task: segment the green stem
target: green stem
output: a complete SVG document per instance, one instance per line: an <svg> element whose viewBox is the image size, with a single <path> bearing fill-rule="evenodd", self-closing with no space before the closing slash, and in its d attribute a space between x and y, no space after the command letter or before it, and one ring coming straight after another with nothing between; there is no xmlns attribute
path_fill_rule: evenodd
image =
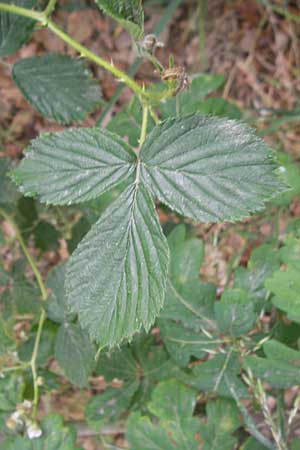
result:
<svg viewBox="0 0 300 450"><path fill-rule="evenodd" d="M49 0L49 1L46 8L45 7L44 13L46 17L50 17L54 11L56 6L57 0Z"/></svg>
<svg viewBox="0 0 300 450"><path fill-rule="evenodd" d="M0 3L0 10L10 13L11 13L23 16L36 21L44 23L45 21L45 16L43 13L29 9L20 7L12 4Z"/></svg>
<svg viewBox="0 0 300 450"><path fill-rule="evenodd" d="M6 221L10 223L15 232L17 240L18 240L23 251L23 252L27 259L35 276L41 292L42 300L46 300L47 296L47 291L38 268L35 262L31 256L26 245L19 229L15 222L13 220L4 210L0 209L0 214Z"/></svg>
<svg viewBox="0 0 300 450"><path fill-rule="evenodd" d="M150 94L146 93L143 88L136 83L133 79L124 72L114 66L113 64L98 56L75 40L54 23L46 14L9 4L0 3L0 11L2 10L11 13L17 14L34 20L40 23L44 26L48 28L70 46L78 52L79 52L81 56L87 58L108 71L118 78L134 91L139 97L149 98ZM54 1L50 0L49 5L49 9L56 5Z"/></svg>
<svg viewBox="0 0 300 450"><path fill-rule="evenodd" d="M32 417L36 420L37 409L39 397L38 377L36 364L41 336L44 323L46 319L46 314L44 308L42 309L39 320L37 333L34 345L33 351L30 362L27 364L21 365L16 367L16 370L24 369L30 366L32 372L34 393ZM4 210L0 209L0 214L11 226L14 230L18 241L30 266L35 276L40 289L42 300L46 302L47 296L47 290L42 278L41 274L34 260L31 256L19 229L17 225L14 221ZM11 370L13 368L8 368Z"/></svg>
<svg viewBox="0 0 300 450"><path fill-rule="evenodd" d="M147 105L143 105L143 111L142 122L141 133L139 141L139 149L140 149L145 141L147 133L148 115L149 110L149 106Z"/></svg>
<svg viewBox="0 0 300 450"><path fill-rule="evenodd" d="M52 32L58 36L65 42L70 46L80 53L81 56L86 58L92 61L105 69L110 72L121 81L131 88L135 93L141 97L147 97L149 96L142 87L138 85L135 81L124 72L117 68L115 66L99 56L95 54L75 40L54 23L51 19L48 19L47 26Z"/></svg>
<svg viewBox="0 0 300 450"><path fill-rule="evenodd" d="M39 388L38 383L37 364L36 364L41 337L44 323L46 318L46 314L44 309L42 309L42 310L39 321L37 333L34 345L34 347L32 355L30 362L32 372L34 392L33 405L32 415L33 419L36 419L38 403L39 399Z"/></svg>

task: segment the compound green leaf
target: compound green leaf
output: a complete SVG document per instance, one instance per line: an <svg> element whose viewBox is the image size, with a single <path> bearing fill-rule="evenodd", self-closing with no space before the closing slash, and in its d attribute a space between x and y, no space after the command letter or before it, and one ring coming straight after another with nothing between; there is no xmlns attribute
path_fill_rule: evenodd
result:
<svg viewBox="0 0 300 450"><path fill-rule="evenodd" d="M114 19L118 21L122 26L130 32L135 39L139 39L143 36L144 28L144 13L141 0L95 0L100 9L105 13L109 15Z"/></svg>
<svg viewBox="0 0 300 450"><path fill-rule="evenodd" d="M111 204L81 242L72 255L67 268L66 288L68 301L71 311L78 314L81 326L89 332L91 338L99 343L101 347L112 346L119 343L126 338L130 339L143 326L148 331L154 321L163 304L168 265L168 247L160 226L152 198L141 184L134 183L123 192L116 201Z"/></svg>
<svg viewBox="0 0 300 450"><path fill-rule="evenodd" d="M4 57L15 53L25 43L26 43L31 36L36 22L27 18L14 14L13 14L2 11L0 13L0 57ZM31 9L37 5L37 0L4 0L3 3L11 4L28 9Z"/></svg>
<svg viewBox="0 0 300 450"><path fill-rule="evenodd" d="M44 116L64 124L68 124L82 120L99 105L101 98L101 92L97 81L92 78L92 74L82 61L63 54L47 54L49 55L32 57L21 60L14 65L12 73L13 79L27 100Z"/></svg>
<svg viewBox="0 0 300 450"><path fill-rule="evenodd" d="M54 450L80 450L76 445L76 434L74 429L65 425L62 416L56 414L51 414L51 415L44 417L41 423L41 429L42 433L40 438L30 439L27 437L12 437L5 441L0 447L1 450Z"/></svg>
<svg viewBox="0 0 300 450"><path fill-rule="evenodd" d="M13 171L12 176L21 191L28 196L38 196L39 201L54 204L68 204L82 202L95 198L130 176L135 168L136 157L130 147L117 136L104 130L96 128L82 128L68 130L58 133L47 133L34 140L26 152L25 157L17 169Z"/></svg>
<svg viewBox="0 0 300 450"><path fill-rule="evenodd" d="M60 326L59 330L56 337L55 352L55 356L61 368L63 369L66 376L70 381L80 387L86 386L88 383L88 379L95 365L95 349L93 345L90 341L86 333L81 329L79 325L66 322Z"/></svg>
<svg viewBox="0 0 300 450"><path fill-rule="evenodd" d="M204 222L218 222L226 220L232 221L241 219L251 213L262 209L265 201L269 200L274 194L283 189L279 180L274 172L276 165L273 160L271 152L261 139L257 137L252 129L245 125L235 121L218 118L207 118L197 115L167 120L161 124L156 126L147 138L140 154L142 179L149 189L160 201L179 213L190 218Z"/></svg>

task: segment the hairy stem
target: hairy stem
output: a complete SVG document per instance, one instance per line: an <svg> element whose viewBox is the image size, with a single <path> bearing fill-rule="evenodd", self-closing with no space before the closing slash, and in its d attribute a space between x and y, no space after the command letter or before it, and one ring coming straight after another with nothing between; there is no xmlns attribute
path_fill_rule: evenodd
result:
<svg viewBox="0 0 300 450"><path fill-rule="evenodd" d="M140 149L145 141L147 132L148 116L149 109L148 105L143 105L143 111L142 122L141 133L139 141L139 149Z"/></svg>
<svg viewBox="0 0 300 450"><path fill-rule="evenodd" d="M54 23L47 15L48 13L53 11L56 1L50 0L45 12L39 12L21 7L11 4L0 3L0 10L26 17L41 23L45 27L49 28L52 32L58 36L71 47L77 51L82 56L92 61L110 72L134 91L138 96L146 98L151 96L147 92L129 76L124 72L114 66L114 64L107 61L94 53L75 40Z"/></svg>
<svg viewBox="0 0 300 450"><path fill-rule="evenodd" d="M44 13L46 17L50 17L54 11L56 6L57 0L49 0L49 1L44 11Z"/></svg>

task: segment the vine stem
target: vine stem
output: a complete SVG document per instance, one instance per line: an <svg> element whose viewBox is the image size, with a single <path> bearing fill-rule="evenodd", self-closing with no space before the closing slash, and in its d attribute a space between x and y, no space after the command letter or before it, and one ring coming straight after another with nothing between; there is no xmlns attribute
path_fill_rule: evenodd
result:
<svg viewBox="0 0 300 450"><path fill-rule="evenodd" d="M65 42L79 53L81 57L85 57L110 72L121 81L133 90L136 94L142 98L150 98L150 94L145 92L145 90L129 76L124 72L116 67L111 63L94 53L71 37L52 21L47 15L53 12L56 2L55 0L50 0L46 8L45 12L40 12L24 8L11 4L0 3L0 10L10 13L17 14L39 22L43 26L50 29L55 34L61 38Z"/></svg>
<svg viewBox="0 0 300 450"><path fill-rule="evenodd" d="M54 11L56 6L57 0L49 0L49 1L44 11L44 14L47 16L45 17L50 17Z"/></svg>
<svg viewBox="0 0 300 450"><path fill-rule="evenodd" d="M34 393L33 402L32 416L34 420L36 419L39 396L38 376L36 364L41 337L44 323L46 318L46 313L43 307L39 319L37 334L34 344L33 352L29 363L26 363L22 365L14 367L17 370L23 370L30 366L32 372ZM17 225L11 217L2 209L0 209L0 214L12 227L15 232L16 237L31 268L34 274L38 284L41 294L42 301L46 301L48 295L46 287L44 283L40 272L34 260L30 254L25 242ZM12 370L14 368L8 368Z"/></svg>
<svg viewBox="0 0 300 450"><path fill-rule="evenodd" d="M139 148L140 150L142 146L145 141L147 133L148 117L149 110L149 106L145 104L143 106L142 124L141 128L141 132L139 142Z"/></svg>

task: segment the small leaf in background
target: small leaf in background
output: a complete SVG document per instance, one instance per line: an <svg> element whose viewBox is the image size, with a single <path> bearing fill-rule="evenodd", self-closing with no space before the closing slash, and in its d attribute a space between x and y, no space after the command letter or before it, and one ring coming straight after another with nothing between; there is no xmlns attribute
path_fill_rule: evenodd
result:
<svg viewBox="0 0 300 450"><path fill-rule="evenodd" d="M300 164L293 160L291 156L286 153L282 152L277 152L277 159L280 166L280 173L283 180L290 188L287 192L281 193L271 200L273 204L280 205L289 205L297 195L300 195Z"/></svg>
<svg viewBox="0 0 300 450"><path fill-rule="evenodd" d="M204 256L204 246L201 240L195 238L187 239L185 225L179 225L172 231L168 237L168 242L170 250L170 264L167 285L165 305L160 315L160 319L170 319L182 322L184 326L199 331L204 327L215 328L213 305L216 298L216 289L213 284L200 282L199 275L200 269Z"/></svg>
<svg viewBox="0 0 300 450"><path fill-rule="evenodd" d="M65 291L64 287L65 277L65 264L60 264L50 271L47 278L47 288L49 289L49 293L48 297L46 301L46 307L47 317L53 321L60 324L67 320L65 319L70 319L70 315L68 313L65 301Z"/></svg>
<svg viewBox="0 0 300 450"><path fill-rule="evenodd" d="M59 243L58 241L61 236L58 230L51 223L44 220L41 220L34 229L33 234L34 232L34 238L35 246L44 252L52 250L52 251L56 251L59 247Z"/></svg>
<svg viewBox="0 0 300 450"><path fill-rule="evenodd" d="M222 396L227 397L231 397L232 395L227 385L225 378L227 378L233 386L234 386L239 398L248 398L249 395L245 386L239 377L241 371L241 367L236 356L229 352L226 354L218 354L212 359L195 366L192 371L192 376L181 376L181 380L203 391L217 393Z"/></svg>
<svg viewBox="0 0 300 450"><path fill-rule="evenodd" d="M159 325L163 341L170 355L178 365L184 367L188 366L191 357L202 358L207 355L207 352L214 349L222 344L223 342L222 338L217 339L212 336L210 337L200 332L196 332L183 326L182 324L168 320L159 321Z"/></svg>
<svg viewBox="0 0 300 450"><path fill-rule="evenodd" d="M245 358L245 366L250 368L255 376L269 383L273 388L282 388L282 389L294 386L299 384L300 370L300 352L290 348L279 342L274 340L266 342L263 347L266 358L262 358L253 356L249 356Z"/></svg>
<svg viewBox="0 0 300 450"><path fill-rule="evenodd" d="M142 38L144 31L144 13L141 0L95 0L100 9L105 13L109 15L114 19L118 21L122 26L130 32L135 39L139 39Z"/></svg>
<svg viewBox="0 0 300 450"><path fill-rule="evenodd" d="M8 56L14 53L26 43L30 38L33 32L36 22L27 18L2 11L0 13L0 26L1 30L0 37L0 58ZM39 3L35 0L3 0L3 3L11 4L28 9L33 9Z"/></svg>
<svg viewBox="0 0 300 450"><path fill-rule="evenodd" d="M300 270L300 238L297 238L293 236L288 236L285 242L285 245L279 249L280 258L283 263L296 270Z"/></svg>
<svg viewBox="0 0 300 450"><path fill-rule="evenodd" d="M278 308L286 312L289 319L299 322L300 320L300 283L299 270L289 267L284 271L278 271L273 274L272 278L269 278L265 283L266 288L270 290L274 295L271 299L272 303Z"/></svg>
<svg viewBox="0 0 300 450"><path fill-rule="evenodd" d="M125 383L119 388L107 387L104 392L91 398L85 410L85 417L88 423L93 429L98 430L105 425L114 423L121 418L123 414L129 410L133 397L139 386L139 382L137 380L131 383Z"/></svg>
<svg viewBox="0 0 300 450"><path fill-rule="evenodd" d="M216 97L211 97L200 103L198 107L196 112L208 116L215 116L226 117L230 119L234 119L238 120L242 119L242 114L240 110L233 104L222 98Z"/></svg>
<svg viewBox="0 0 300 450"><path fill-rule="evenodd" d="M235 337L241 336L247 334L252 329L257 317L254 311L254 305L252 296L247 292L240 289L228 289L223 292L220 302L216 302L214 306L218 327L221 332L229 335Z"/></svg>
<svg viewBox="0 0 300 450"><path fill-rule="evenodd" d="M159 381L170 378L172 376L176 376L177 369L176 367L163 347L155 345L154 337L150 335L146 336L142 334L134 339L131 345L125 345L118 349L108 353L101 353L95 371L97 375L104 376L106 382L110 382L116 379L120 380L123 384L123 388L127 389L127 393L132 391L136 387L135 392L132 392L131 404L131 408L137 408L144 409L146 403L149 399L155 384ZM115 396L118 397L117 391Z"/></svg>
<svg viewBox="0 0 300 450"><path fill-rule="evenodd" d="M254 438L253 437L249 437L246 442L241 448L241 450L267 450L267 448Z"/></svg>
<svg viewBox="0 0 300 450"><path fill-rule="evenodd" d="M39 201L54 204L68 204L82 202L95 198L130 176L135 171L136 156L129 146L117 136L107 131L95 128L71 129L57 133L46 133L32 141L20 165L13 171L12 176L21 191L26 195L30 197L38 196Z"/></svg>
<svg viewBox="0 0 300 450"><path fill-rule="evenodd" d="M234 273L234 288L242 289L252 295L255 308L255 311L260 312L265 305L268 292L264 285L266 279L272 276L275 271L279 269L280 265L280 255L277 248L269 244L263 244L252 252L251 256L248 262L247 269L240 266Z"/></svg>
<svg viewBox="0 0 300 450"><path fill-rule="evenodd" d="M11 168L11 162L9 158L0 157L0 207L4 208L9 210L14 209L16 203L19 197L19 193L16 190L13 184L7 175Z"/></svg>
<svg viewBox="0 0 300 450"><path fill-rule="evenodd" d="M182 92L177 95L176 98L172 98L163 103L161 103L160 108L163 118L175 117L179 106L179 111L180 115L186 115L196 113L203 103L204 99L210 94L217 90L224 84L225 80L224 75L198 74L193 77L188 92Z"/></svg>
<svg viewBox="0 0 300 450"><path fill-rule="evenodd" d="M80 219L72 228L71 234L72 233L71 237L67 242L68 247L68 251L71 255L79 243L85 235L90 229L91 225L88 219L84 216L80 218Z"/></svg>
<svg viewBox="0 0 300 450"><path fill-rule="evenodd" d="M114 115L106 128L110 131L115 133L124 138L128 138L128 142L134 147L138 147L141 131L142 113L142 109L141 104L138 98L134 97L129 104L129 105L119 112ZM151 131L154 126L154 123L151 117L149 117L147 125L147 134Z"/></svg>
<svg viewBox="0 0 300 450"><path fill-rule="evenodd" d="M71 311L78 314L81 327L87 330L91 338L99 343L101 348L118 344L125 339L130 339L142 326L148 331L154 321L163 304L168 265L168 247L160 226L153 201L142 185L132 184L106 210L74 251L67 266L66 287L68 302Z"/></svg>
<svg viewBox="0 0 300 450"><path fill-rule="evenodd" d="M22 59L14 65L12 73L13 79L27 100L44 116L48 118L64 124L68 124L84 120L88 113L92 112L100 104L101 98L101 92L97 81L92 78L92 74L82 61L63 54L50 54L42 56L38 56Z"/></svg>
<svg viewBox="0 0 300 450"><path fill-rule="evenodd" d="M37 359L37 364L40 366L44 366L48 363L49 359L54 356L54 350L55 340L57 332L57 326L49 321L43 326L43 333L42 333L38 352ZM33 350L37 332L35 328L31 333L27 341L26 341L19 347L18 351L18 355L21 361L30 361Z"/></svg>
<svg viewBox="0 0 300 450"><path fill-rule="evenodd" d="M7 374L4 378L0 377L0 412L9 412L14 411L17 404L22 402L23 398L23 394L25 387L24 383L23 378L20 374Z"/></svg>
<svg viewBox="0 0 300 450"><path fill-rule="evenodd" d="M151 192L163 203L180 214L202 222L218 222L226 220L239 220L263 208L265 202L271 198L277 192L282 190L283 186L274 172L277 167L273 159L271 151L260 138L256 136L253 130L247 126L238 122L217 118L206 118L196 115L183 118L170 119L156 126L148 136L140 152L141 164L141 178Z"/></svg>
<svg viewBox="0 0 300 450"><path fill-rule="evenodd" d="M85 387L88 383L88 379L95 365L95 349L93 345L90 341L86 333L82 330L78 324L65 323L60 326L56 337L55 350L55 358L57 359L59 366L63 369L66 376L71 382L80 387Z"/></svg>
<svg viewBox="0 0 300 450"><path fill-rule="evenodd" d="M51 450L81 450L76 445L76 432L72 427L66 426L63 422L63 417L57 414L51 414L51 415L44 417L41 422L41 427L42 433L40 437L33 439L26 437L22 437L20 436L8 438L2 445L0 443L0 450L40 450L44 449Z"/></svg>
<svg viewBox="0 0 300 450"><path fill-rule="evenodd" d="M1 314L0 315L0 357L8 352L15 350L16 346L16 341L15 343L14 336L13 323L12 321L8 322L5 322ZM0 361L0 373L1 371L1 359Z"/></svg>
<svg viewBox="0 0 300 450"><path fill-rule="evenodd" d="M164 450L173 450L177 448L189 450L196 450L200 447L196 439L199 428L199 421L193 415L196 402L196 391L187 387L175 380L172 380L159 383L153 392L152 397L152 401L148 404L148 408L152 415L156 417L159 423L154 425L149 418L143 417L138 413L132 414L128 422L127 438L131 446L131 450L150 450L157 448Z"/></svg>
<svg viewBox="0 0 300 450"><path fill-rule="evenodd" d="M207 419L208 417L207 424L200 424L200 433L204 443L202 450L231 450L235 448L237 440L232 434L241 424L239 411L235 403L230 400L220 398L220 399L208 402L206 407Z"/></svg>

